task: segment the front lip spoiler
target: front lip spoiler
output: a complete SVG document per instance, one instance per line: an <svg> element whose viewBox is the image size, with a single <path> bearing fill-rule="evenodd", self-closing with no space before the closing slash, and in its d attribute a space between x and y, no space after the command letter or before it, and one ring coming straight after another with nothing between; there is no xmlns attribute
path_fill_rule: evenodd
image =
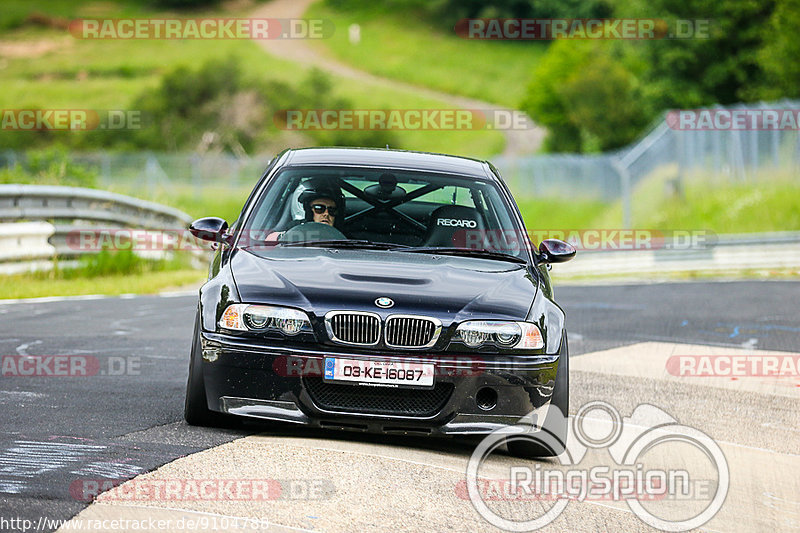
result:
<svg viewBox="0 0 800 533"><path fill-rule="evenodd" d="M294 402L271 400L241 398L228 396L224 396L220 398L220 404L223 412L234 415L254 417L270 420L301 424L311 424L311 419L303 413Z"/></svg>
<svg viewBox="0 0 800 533"><path fill-rule="evenodd" d="M393 434L435 434L447 436L458 435L485 434L520 423L521 417L502 415L478 414L459 414L446 424L436 427L412 425L413 421L406 419L393 421L382 415L375 420L360 413L333 413L330 420L309 418L294 402L222 396L220 400L222 411L228 414L273 421L292 423L321 428L350 430L354 431ZM360 419L341 419L336 416L356 416ZM549 406L549 399L545 405Z"/></svg>

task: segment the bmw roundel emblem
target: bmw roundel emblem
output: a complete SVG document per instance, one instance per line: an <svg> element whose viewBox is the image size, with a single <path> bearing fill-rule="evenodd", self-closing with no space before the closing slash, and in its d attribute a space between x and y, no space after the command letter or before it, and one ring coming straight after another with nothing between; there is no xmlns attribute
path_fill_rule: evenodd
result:
<svg viewBox="0 0 800 533"><path fill-rule="evenodd" d="M381 308L390 308L394 305L394 301L391 299L387 297L380 297L375 300L375 305Z"/></svg>

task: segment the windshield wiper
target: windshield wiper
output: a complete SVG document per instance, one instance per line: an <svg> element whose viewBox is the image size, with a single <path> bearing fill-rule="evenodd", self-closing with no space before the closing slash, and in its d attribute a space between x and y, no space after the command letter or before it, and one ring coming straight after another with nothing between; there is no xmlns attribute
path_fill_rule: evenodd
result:
<svg viewBox="0 0 800 533"><path fill-rule="evenodd" d="M400 245L391 243L379 242L375 242L367 240L320 240L278 243L278 245L286 247L320 247L343 248L379 249L384 250L403 249L408 248L404 245Z"/></svg>
<svg viewBox="0 0 800 533"><path fill-rule="evenodd" d="M523 264L527 264L526 260L513 255L501 252L477 249L445 247L405 247L403 248L398 248L397 251L418 253L425 253L447 255L469 256L509 261Z"/></svg>

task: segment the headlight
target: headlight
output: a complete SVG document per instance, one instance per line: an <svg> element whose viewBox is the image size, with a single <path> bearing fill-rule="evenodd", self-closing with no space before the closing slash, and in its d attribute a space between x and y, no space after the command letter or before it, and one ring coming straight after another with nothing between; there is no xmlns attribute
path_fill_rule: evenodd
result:
<svg viewBox="0 0 800 533"><path fill-rule="evenodd" d="M456 336L466 345L471 348L476 348L490 341L501 348L526 349L541 349L544 345L542 335L539 329L535 324L527 322L479 321L468 321L459 325L456 331Z"/></svg>
<svg viewBox="0 0 800 533"><path fill-rule="evenodd" d="M219 326L226 329L242 331L258 331L277 330L289 336L296 335L304 331L311 331L311 325L307 315L299 310L281 307L262 305L240 304L232 304L227 307L219 321Z"/></svg>

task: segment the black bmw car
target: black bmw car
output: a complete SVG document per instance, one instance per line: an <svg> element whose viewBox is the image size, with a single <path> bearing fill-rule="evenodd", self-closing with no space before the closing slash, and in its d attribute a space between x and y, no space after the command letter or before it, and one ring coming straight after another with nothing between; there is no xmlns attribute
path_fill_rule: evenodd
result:
<svg viewBox="0 0 800 533"><path fill-rule="evenodd" d="M390 434L462 435L490 433L544 407L547 416L538 422L564 442L567 427L561 414L567 415L569 394L568 351L564 312L554 301L548 273L549 264L569 260L576 252L570 244L554 240L543 241L537 250L531 246L514 200L495 167L486 162L452 156L381 149L314 148L284 151L271 162L233 225L215 217L196 220L189 229L196 237L218 243L207 281L200 290L184 416L191 425L213 425L235 415L311 426ZM558 454L532 441L508 441L511 453L527 456Z"/></svg>

